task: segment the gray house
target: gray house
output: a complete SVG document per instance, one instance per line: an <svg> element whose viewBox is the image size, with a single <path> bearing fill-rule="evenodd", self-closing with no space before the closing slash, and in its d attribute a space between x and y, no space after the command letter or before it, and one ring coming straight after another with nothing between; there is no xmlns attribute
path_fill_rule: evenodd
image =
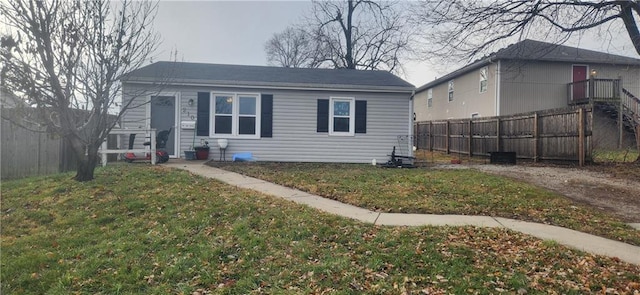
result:
<svg viewBox="0 0 640 295"><path fill-rule="evenodd" d="M155 128L159 130L173 128L166 149L172 157L183 157L185 152L207 140L211 147L210 159L219 159L217 139L227 139L228 143L226 150L227 160L235 153L250 153L259 161L339 162L362 163L385 160L393 147L399 145L398 136L412 134L412 95L414 86L388 72L338 69L308 69L174 62L158 62L131 72L123 81L124 103L131 102L122 122L124 128ZM411 152L409 146L400 148Z"/></svg>
<svg viewBox="0 0 640 295"><path fill-rule="evenodd" d="M594 51L531 40L524 40L507 47L420 87L416 91L414 106L417 121L425 121L479 117L502 116L551 109L562 108L599 99L606 100L623 98L631 103L628 107L638 113L638 105L633 97L640 97L640 59L615 55Z"/></svg>

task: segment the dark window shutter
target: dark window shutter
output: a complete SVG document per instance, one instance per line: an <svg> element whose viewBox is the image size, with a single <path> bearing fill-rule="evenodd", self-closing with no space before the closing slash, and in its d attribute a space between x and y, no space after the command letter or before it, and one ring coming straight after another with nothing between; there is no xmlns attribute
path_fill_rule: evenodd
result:
<svg viewBox="0 0 640 295"><path fill-rule="evenodd" d="M263 137L272 138L273 106L273 95L269 94L262 94L261 97L261 132L260 136Z"/></svg>
<svg viewBox="0 0 640 295"><path fill-rule="evenodd" d="M318 99L317 102L317 132L328 132L329 122L329 100L327 99Z"/></svg>
<svg viewBox="0 0 640 295"><path fill-rule="evenodd" d="M355 133L366 133L367 117L367 101L361 100L357 100L355 103Z"/></svg>
<svg viewBox="0 0 640 295"><path fill-rule="evenodd" d="M197 97L198 97L197 106L197 119L196 134L199 136L209 136L210 109L210 92L198 92Z"/></svg>

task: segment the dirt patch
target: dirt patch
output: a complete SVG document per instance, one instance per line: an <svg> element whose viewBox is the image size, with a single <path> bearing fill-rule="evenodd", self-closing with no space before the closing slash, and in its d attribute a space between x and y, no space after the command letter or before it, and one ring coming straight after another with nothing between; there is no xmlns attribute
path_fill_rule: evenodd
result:
<svg viewBox="0 0 640 295"><path fill-rule="evenodd" d="M606 168L591 167L585 168L572 168L552 166L511 165L490 165L443 165L444 168L473 168L484 172L513 178L546 188L579 202L584 203L614 214L627 222L640 222L640 180L635 177L640 171L640 166L634 165L619 167L610 171ZM628 173L614 173L621 169L629 169Z"/></svg>

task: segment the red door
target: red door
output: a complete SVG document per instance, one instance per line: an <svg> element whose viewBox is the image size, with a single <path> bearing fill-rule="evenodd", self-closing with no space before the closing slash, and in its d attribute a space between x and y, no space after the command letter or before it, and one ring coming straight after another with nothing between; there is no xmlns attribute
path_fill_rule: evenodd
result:
<svg viewBox="0 0 640 295"><path fill-rule="evenodd" d="M588 84L587 77L587 66L575 65L573 66L572 77L573 87L572 96L572 100L575 101L583 100L587 98L587 88Z"/></svg>

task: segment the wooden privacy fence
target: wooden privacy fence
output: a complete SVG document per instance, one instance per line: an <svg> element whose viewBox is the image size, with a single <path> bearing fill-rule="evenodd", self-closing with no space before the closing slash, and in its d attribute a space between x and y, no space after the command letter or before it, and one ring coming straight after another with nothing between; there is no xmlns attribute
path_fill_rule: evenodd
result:
<svg viewBox="0 0 640 295"><path fill-rule="evenodd" d="M538 160L561 160L578 161L581 165L591 159L591 150L593 113L591 107L575 109L567 109L497 117L418 122L414 124L415 144L419 149L436 150L448 153L488 156L490 152L515 152L518 158Z"/></svg>
<svg viewBox="0 0 640 295"><path fill-rule="evenodd" d="M69 171L75 169L75 161L71 151L67 148L62 139L55 137L43 132L38 132L26 129L10 121L3 118L1 130L1 179L11 179Z"/></svg>
<svg viewBox="0 0 640 295"><path fill-rule="evenodd" d="M6 119L2 118L1 124L0 145L1 150L0 167L1 165L0 175L1 179L12 179L71 171L77 169L77 162L69 144L66 144L64 140L46 133L26 129ZM117 135L110 135L108 142L109 149L117 147ZM116 161L118 156L109 154L108 161Z"/></svg>

